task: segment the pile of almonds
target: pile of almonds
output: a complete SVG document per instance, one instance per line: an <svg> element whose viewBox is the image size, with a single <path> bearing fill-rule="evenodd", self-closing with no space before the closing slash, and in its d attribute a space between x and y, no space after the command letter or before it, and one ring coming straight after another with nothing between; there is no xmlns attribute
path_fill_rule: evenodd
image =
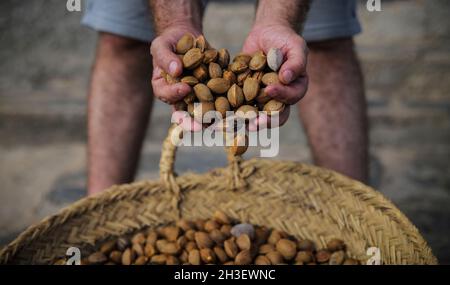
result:
<svg viewBox="0 0 450 285"><path fill-rule="evenodd" d="M173 78L168 73L163 73L168 83L182 82L186 83L192 87L192 92L183 99L175 104L175 109L187 111L196 121L201 121L206 112L217 110L225 119L227 111L242 112L244 119L246 114L252 110L255 115L258 111L266 111L269 115L275 111L281 111L285 108L284 104L268 96L265 92L265 86L279 83L277 72L283 61L282 51L273 47L266 56L261 50L251 55L241 53L234 58L230 64L230 53L225 49L216 50L210 46L203 36L195 38L190 34L185 34L177 43L175 52L179 55L183 63L183 72L181 78Z"/></svg>
<svg viewBox="0 0 450 285"><path fill-rule="evenodd" d="M346 254L346 247L343 241L336 239L330 240L325 249L317 249L314 243L309 240L298 240L284 232L276 230L271 230L266 227L240 223L233 221L221 211L216 211L212 219L206 220L199 219L194 221L180 220L175 224L140 231L131 237L123 237L105 242L97 247L97 251L82 260L82 264L89 265L103 264L108 265L144 265L148 264L167 265L191 265L212 264L235 265L275 265L284 264L307 265L323 264L338 265L358 265L359 261L349 258ZM54 264L65 264L65 259L60 259Z"/></svg>

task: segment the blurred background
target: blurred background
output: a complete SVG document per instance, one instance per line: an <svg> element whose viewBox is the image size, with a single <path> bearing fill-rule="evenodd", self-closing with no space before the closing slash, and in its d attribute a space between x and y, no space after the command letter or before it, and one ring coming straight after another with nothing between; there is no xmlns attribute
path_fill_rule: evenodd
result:
<svg viewBox="0 0 450 285"><path fill-rule="evenodd" d="M58 0L1 0L0 5L0 247L15 238L22 230L44 217L85 196L86 164L86 92L96 44L96 33L80 25L81 13L66 11L66 1ZM450 0L382 0L382 12L368 12L362 0L358 10L364 31L356 40L365 75L370 121L371 185L388 197L411 219L428 241L441 263L450 263L450 5ZM254 9L254 1L214 1L208 7L204 21L205 35L213 46L227 48L234 54L238 52L251 25ZM158 163L161 144L170 121L170 108L162 103L156 102L144 147L138 179L158 178ZM227 164L222 148L186 148L178 153L177 172L192 171L200 172ZM281 129L281 150L277 159L311 162L308 146L295 112L286 126ZM250 158L258 153L254 150L245 155Z"/></svg>

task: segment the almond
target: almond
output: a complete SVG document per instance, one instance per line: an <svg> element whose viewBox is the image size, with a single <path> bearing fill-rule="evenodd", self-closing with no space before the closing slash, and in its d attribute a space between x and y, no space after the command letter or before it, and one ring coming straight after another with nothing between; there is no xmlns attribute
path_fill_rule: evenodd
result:
<svg viewBox="0 0 450 285"><path fill-rule="evenodd" d="M201 102L199 103L195 103L193 112L193 116L196 121L201 123L202 122L207 119L206 118L205 116L210 112L215 110L215 107L214 102Z"/></svg>
<svg viewBox="0 0 450 285"><path fill-rule="evenodd" d="M184 34L179 40L176 45L176 52L179 54L184 54L188 51L194 47L194 37L190 34Z"/></svg>
<svg viewBox="0 0 450 285"><path fill-rule="evenodd" d="M237 75L237 83L239 86L243 86L244 82L247 78L251 76L251 71L252 70L248 69L247 70Z"/></svg>
<svg viewBox="0 0 450 285"><path fill-rule="evenodd" d="M214 98L209 88L205 84L199 83L193 87L194 92L199 101L204 102L209 102L214 100Z"/></svg>
<svg viewBox="0 0 450 285"><path fill-rule="evenodd" d="M223 78L214 78L210 80L209 80L207 84L207 85L214 93L218 94L222 94L227 92L230 87L230 85L229 81Z"/></svg>
<svg viewBox="0 0 450 285"><path fill-rule="evenodd" d="M209 75L207 66L203 64L201 64L201 65L194 69L192 73L195 78L200 82L203 82L208 78L208 74Z"/></svg>
<svg viewBox="0 0 450 285"><path fill-rule="evenodd" d="M232 71L226 70L224 71L223 72L223 78L228 80L230 82L230 86L231 85L237 82L237 78L235 74Z"/></svg>
<svg viewBox="0 0 450 285"><path fill-rule="evenodd" d="M331 255L329 251L327 250L318 250L315 256L318 263L325 263L329 261Z"/></svg>
<svg viewBox="0 0 450 285"><path fill-rule="evenodd" d="M258 96L256 98L256 102L263 105L265 104L272 99L265 91L265 88L261 88L259 91Z"/></svg>
<svg viewBox="0 0 450 285"><path fill-rule="evenodd" d="M196 249L192 250L191 250L188 255L188 260L191 265L199 265L201 264L201 260L200 251Z"/></svg>
<svg viewBox="0 0 450 285"><path fill-rule="evenodd" d="M247 70L248 69L248 65L243 61L236 61L232 63L229 68L230 68L231 71L237 74L241 73Z"/></svg>
<svg viewBox="0 0 450 285"><path fill-rule="evenodd" d="M153 255L155 256L151 257L150 262L153 264L159 265L163 265L166 264L167 258L168 257L164 254L161 254L157 255Z"/></svg>
<svg viewBox="0 0 450 285"><path fill-rule="evenodd" d="M194 225L192 222L185 219L181 219L177 221L176 225L182 229L184 230L182 231L187 231L191 229L193 229Z"/></svg>
<svg viewBox="0 0 450 285"><path fill-rule="evenodd" d="M280 83L278 78L278 74L274 72L270 72L265 74L264 75L261 80L263 84L267 86L269 85L278 84Z"/></svg>
<svg viewBox="0 0 450 285"><path fill-rule="evenodd" d="M226 238L225 234L223 233L218 229L213 229L210 233L210 238L217 244L221 244Z"/></svg>
<svg viewBox="0 0 450 285"><path fill-rule="evenodd" d="M239 134L235 136L231 144L230 149L231 154L235 155L233 156L238 156L244 154L248 148L248 137L245 135L241 135Z"/></svg>
<svg viewBox="0 0 450 285"><path fill-rule="evenodd" d="M223 68L227 68L228 65L230 60L230 56L228 50L224 49L220 49L218 52L218 54L217 63Z"/></svg>
<svg viewBox="0 0 450 285"><path fill-rule="evenodd" d="M180 263L178 258L174 256L167 256L166 259L166 265L179 265Z"/></svg>
<svg viewBox="0 0 450 285"><path fill-rule="evenodd" d="M224 249L226 253L230 258L234 259L238 253L238 248L235 242L234 238L233 238L226 240L224 243Z"/></svg>
<svg viewBox="0 0 450 285"><path fill-rule="evenodd" d="M235 264L238 265L247 265L251 264L252 260L251 254L249 250L244 250L237 254L237 255L235 259Z"/></svg>
<svg viewBox="0 0 450 285"><path fill-rule="evenodd" d="M106 257L104 253L100 252L96 252L89 255L88 260L89 263L92 264L102 264L106 262L107 262L108 258Z"/></svg>
<svg viewBox="0 0 450 285"><path fill-rule="evenodd" d="M296 253L296 243L290 240L286 239L280 239L276 244L276 250L282 255L284 259L289 261L290 260L295 257Z"/></svg>
<svg viewBox="0 0 450 285"><path fill-rule="evenodd" d="M218 78L222 77L222 69L219 64L212 62L209 65L209 74L210 78Z"/></svg>
<svg viewBox="0 0 450 285"><path fill-rule="evenodd" d="M195 101L196 97L196 96L194 92L192 92L190 93L183 98L183 101L187 104L193 103Z"/></svg>
<svg viewBox="0 0 450 285"><path fill-rule="evenodd" d="M132 237L131 242L133 243L144 244L146 240L146 239L145 235L141 232L137 233Z"/></svg>
<svg viewBox="0 0 450 285"><path fill-rule="evenodd" d="M100 252L105 253L103 254L108 254L113 250L115 249L116 245L116 241L112 240L104 243L100 248Z"/></svg>
<svg viewBox="0 0 450 285"><path fill-rule="evenodd" d="M200 82L199 81L196 77L192 76L186 76L181 79L181 82L185 83L191 86L193 86Z"/></svg>
<svg viewBox="0 0 450 285"><path fill-rule="evenodd" d="M266 257L271 261L269 262L273 265L277 265L283 263L283 257L280 253L276 251L273 251L266 254Z"/></svg>
<svg viewBox="0 0 450 285"><path fill-rule="evenodd" d="M257 256L255 260L255 265L271 265L271 263L268 257L267 257L263 255L259 255L261 256Z"/></svg>
<svg viewBox="0 0 450 285"><path fill-rule="evenodd" d="M140 256L135 260L134 265L145 265L147 263L148 259L148 257L144 256Z"/></svg>
<svg viewBox="0 0 450 285"><path fill-rule="evenodd" d="M256 118L258 114L258 111L256 107L249 105L241 105L236 111L236 116L240 118L248 119L250 120Z"/></svg>
<svg viewBox="0 0 450 285"><path fill-rule="evenodd" d="M339 239L331 239L327 244L327 248L332 252L343 250L345 249L345 245L343 241Z"/></svg>
<svg viewBox="0 0 450 285"><path fill-rule="evenodd" d="M262 51L255 53L251 59L249 66L250 69L256 71L262 70L265 68L266 64L266 57Z"/></svg>
<svg viewBox="0 0 450 285"><path fill-rule="evenodd" d="M313 241L306 239L305 239L298 242L297 246L300 251L315 251L315 246Z"/></svg>
<svg viewBox="0 0 450 285"><path fill-rule="evenodd" d="M175 242L170 242L166 240L158 240L156 243L156 247L158 250L160 252L164 254L174 255L179 253L181 249L180 248Z"/></svg>
<svg viewBox="0 0 450 285"><path fill-rule="evenodd" d="M225 263L228 259L228 257L225 251L221 247L217 246L215 246L213 250L217 258L220 262L221 263Z"/></svg>
<svg viewBox="0 0 450 285"><path fill-rule="evenodd" d="M257 80L259 84L260 82L261 84L262 78L263 77L265 73L262 71L258 71L254 72L251 76L253 78Z"/></svg>
<svg viewBox="0 0 450 285"><path fill-rule="evenodd" d="M259 92L259 84L257 80L249 77L245 79L243 87L243 92L246 100L249 101L254 100L252 99L256 98Z"/></svg>
<svg viewBox="0 0 450 285"><path fill-rule="evenodd" d="M230 104L228 100L224 97L217 97L215 101L215 109L221 114L222 118L225 118L226 116L226 112L231 110L230 105Z"/></svg>
<svg viewBox="0 0 450 285"><path fill-rule="evenodd" d="M169 241L176 241L181 232L181 230L179 227L175 226L168 226L163 228L163 234L165 238Z"/></svg>
<svg viewBox="0 0 450 285"><path fill-rule="evenodd" d="M300 262L304 264L306 264L314 261L314 257L312 253L313 252L307 251L299 251L296 256L295 258L296 262Z"/></svg>
<svg viewBox="0 0 450 285"><path fill-rule="evenodd" d="M208 43L203 35L201 35L196 38L195 43L196 48L200 49L202 51L200 52L204 52L209 46L209 43Z"/></svg>
<svg viewBox="0 0 450 285"><path fill-rule="evenodd" d="M112 251L109 255L110 260L117 264L120 264L122 259L122 252L115 250L116 251Z"/></svg>
<svg viewBox="0 0 450 285"><path fill-rule="evenodd" d="M284 103L282 103L274 99L269 100L264 106L263 111L266 111L270 117L270 115L272 115L276 112L281 112L283 111L285 107Z"/></svg>
<svg viewBox="0 0 450 285"><path fill-rule="evenodd" d="M204 57L203 62L204 64L208 64L217 60L218 56L218 51L214 49L209 49L204 52Z"/></svg>
<svg viewBox="0 0 450 285"><path fill-rule="evenodd" d="M129 248L128 248L123 252L121 260L123 266L124 265L130 265L134 262L135 258L135 253Z"/></svg>
<svg viewBox="0 0 450 285"><path fill-rule="evenodd" d="M193 48L186 52L186 53L183 57L183 64L186 69L193 69L197 67L202 63L204 56L204 55L200 49L198 48Z"/></svg>
<svg viewBox="0 0 450 285"><path fill-rule="evenodd" d="M240 250L250 250L251 246L251 241L250 237L246 234L243 234L236 238L236 243Z"/></svg>
<svg viewBox="0 0 450 285"><path fill-rule="evenodd" d="M235 62L239 61L244 63L248 66L252 58L252 56L248 54L242 53L238 54L233 60L233 62Z"/></svg>
<svg viewBox="0 0 450 285"><path fill-rule="evenodd" d="M215 254L213 250L209 248L204 248L200 250L200 256L203 262L207 264L211 263L215 263L216 262L216 258Z"/></svg>
<svg viewBox="0 0 450 285"><path fill-rule="evenodd" d="M222 224L230 224L230 219L223 211L217 210L216 210L213 215L213 218L218 222Z"/></svg>
<svg viewBox="0 0 450 285"><path fill-rule="evenodd" d="M270 252L275 251L275 249L274 245L270 244L264 244L259 247L259 254L266 254Z"/></svg>
<svg viewBox="0 0 450 285"><path fill-rule="evenodd" d="M144 248L144 255L148 257L151 257L156 254L156 249L154 244L151 244L147 243Z"/></svg>
<svg viewBox="0 0 450 285"><path fill-rule="evenodd" d="M195 235L195 241L199 249L207 248L211 248L212 247L214 243L206 232L196 232Z"/></svg>
<svg viewBox="0 0 450 285"><path fill-rule="evenodd" d="M332 265L339 265L343 264L343 263L345 259L345 252L343 250L339 250L332 253L329 260L329 264Z"/></svg>
<svg viewBox="0 0 450 285"><path fill-rule="evenodd" d="M227 98L230 104L235 108L240 107L243 103L245 98L241 87L240 88L237 84L233 84L227 93Z"/></svg>
<svg viewBox="0 0 450 285"><path fill-rule="evenodd" d="M219 224L214 220L207 220L205 223L204 228L206 232L210 232L215 229L218 229L219 228Z"/></svg>
<svg viewBox="0 0 450 285"><path fill-rule="evenodd" d="M267 63L270 68L274 71L276 72L281 66L283 62L283 55L280 49L276 48L270 48L267 54Z"/></svg>

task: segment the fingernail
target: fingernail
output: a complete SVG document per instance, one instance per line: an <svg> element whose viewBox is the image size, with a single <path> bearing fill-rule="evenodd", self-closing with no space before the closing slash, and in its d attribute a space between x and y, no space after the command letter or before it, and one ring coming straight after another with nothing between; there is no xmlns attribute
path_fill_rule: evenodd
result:
<svg viewBox="0 0 450 285"><path fill-rule="evenodd" d="M285 83L289 83L293 80L293 76L294 76L292 71L291 70L287 70L283 72L283 76Z"/></svg>
<svg viewBox="0 0 450 285"><path fill-rule="evenodd" d="M177 70L177 67L178 65L176 61L172 61L169 65L169 74L173 76L177 75L175 74Z"/></svg>

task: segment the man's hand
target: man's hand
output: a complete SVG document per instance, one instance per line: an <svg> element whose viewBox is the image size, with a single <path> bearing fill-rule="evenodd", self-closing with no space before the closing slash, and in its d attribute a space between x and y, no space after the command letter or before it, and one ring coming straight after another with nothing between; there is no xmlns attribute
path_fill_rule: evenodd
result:
<svg viewBox="0 0 450 285"><path fill-rule="evenodd" d="M181 59L175 54L174 49L178 40L186 33L190 33L195 36L199 34L197 31L175 26L163 31L152 43L151 48L151 52L153 59L153 66L152 85L155 96L164 102L169 104L173 104L182 99L192 90L187 83L181 83L169 84L163 76L163 71L175 78L180 76L182 72L183 66Z"/></svg>
<svg viewBox="0 0 450 285"><path fill-rule="evenodd" d="M202 12L200 0L173 0L169 1L161 0L150 0L155 26L158 37L153 40L151 47L151 52L153 59L153 67L152 84L154 96L166 103L173 104L181 100L192 91L191 87L184 83L169 84L163 76L164 72L175 78L181 75L183 67L181 59L174 52L176 44L181 37L187 33L197 36L201 34L202 26ZM187 116L185 112L175 112L174 117L179 124L186 130L201 130L202 126Z"/></svg>
<svg viewBox="0 0 450 285"><path fill-rule="evenodd" d="M295 104L304 97L308 86L308 78L306 70L308 49L306 43L302 37L298 35L297 30L304 20L308 9L309 1L287 0L274 1L260 0L256 15L255 23L244 44L243 49L243 53L252 54L261 49L266 55L270 48L278 48L282 51L284 58L284 62L278 71L281 84L272 85L265 88L266 91L269 96L277 100L286 104L284 111L280 113L279 124L282 125L287 121L290 111L289 105ZM270 124L268 116L260 116L256 124L250 124L250 130L255 130L258 125Z"/></svg>

